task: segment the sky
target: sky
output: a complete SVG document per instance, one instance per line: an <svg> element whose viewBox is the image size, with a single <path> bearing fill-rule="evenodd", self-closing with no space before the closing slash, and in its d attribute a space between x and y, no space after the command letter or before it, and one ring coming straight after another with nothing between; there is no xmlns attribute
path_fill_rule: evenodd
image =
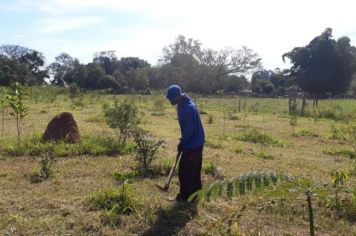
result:
<svg viewBox="0 0 356 236"><path fill-rule="evenodd" d="M45 56L47 64L53 62L55 57L64 51L84 64L92 61L94 53L101 51L115 50L118 58L130 56L140 57L154 66L161 57L163 48L175 42L176 37L180 35L198 40L202 43L202 47L218 50L230 47L237 49L246 46L258 54L262 59L264 69L285 68L291 67L289 63L283 63L281 56L295 47L307 45L312 39L320 34L328 27L333 28L333 35L335 39L347 35L351 40L351 45L356 45L356 19L355 15L356 1L352 0L247 0L221 0L217 1L201 0L0 0L0 44L16 44L42 52Z"/></svg>

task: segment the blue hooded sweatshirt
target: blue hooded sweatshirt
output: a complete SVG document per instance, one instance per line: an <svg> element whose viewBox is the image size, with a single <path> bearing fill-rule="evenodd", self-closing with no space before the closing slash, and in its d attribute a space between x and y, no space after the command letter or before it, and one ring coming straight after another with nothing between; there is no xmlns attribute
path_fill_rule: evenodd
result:
<svg viewBox="0 0 356 236"><path fill-rule="evenodd" d="M178 118L181 130L181 143L183 146L183 150L197 148L203 146L205 139L204 129L203 128L196 105L187 95L183 94L182 97L182 103L179 105L177 107Z"/></svg>

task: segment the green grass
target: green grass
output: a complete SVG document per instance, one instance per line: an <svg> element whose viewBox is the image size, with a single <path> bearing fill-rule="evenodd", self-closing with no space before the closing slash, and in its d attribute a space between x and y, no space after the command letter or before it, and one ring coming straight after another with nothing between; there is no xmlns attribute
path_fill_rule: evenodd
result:
<svg viewBox="0 0 356 236"><path fill-rule="evenodd" d="M264 159L274 159L274 157L272 156L273 155L265 151L259 151L254 154L259 158Z"/></svg>
<svg viewBox="0 0 356 236"><path fill-rule="evenodd" d="M356 158L356 151L351 148L328 148L323 151L324 154L327 154L333 156L342 156L347 157L351 159L352 159Z"/></svg>
<svg viewBox="0 0 356 236"><path fill-rule="evenodd" d="M34 134L21 140L20 146L17 146L17 143L15 139L10 139L0 140L1 145L0 150L4 155L17 156L38 156L42 154L50 153L57 157L67 157L85 155L91 155L95 156L106 155L119 155L124 153L128 151L130 146L122 147L120 145L118 139L110 136L102 135L95 136L93 135L84 135L78 143L67 143L63 141L53 142L43 142L40 134Z"/></svg>
<svg viewBox="0 0 356 236"><path fill-rule="evenodd" d="M260 131L256 129L250 129L235 137L236 140L248 142L257 143L269 146L283 147L286 146L286 143L280 140L275 138L270 134L266 132Z"/></svg>
<svg viewBox="0 0 356 236"><path fill-rule="evenodd" d="M176 157L176 148L180 135L180 129L176 116L176 110L164 98L164 91L155 92L151 95L110 95L99 92L81 92L73 101L67 89L51 87L32 87L26 104L31 107L23 129L21 146L17 149L15 135L15 122L9 115L5 116L5 131L0 137L0 235L146 235L235 235L308 235L308 223L305 196L302 191L283 191L277 188L234 198L229 203L222 198L194 206L169 202L167 198L178 193L179 187L177 171L173 177L168 194L156 188L155 183L163 186ZM204 96L189 94L207 115L201 115L207 142L204 149L202 179L204 187L219 179L223 181L248 172L275 170L298 177L324 190L324 194L313 195L313 206L315 210L316 235L352 235L356 230L356 224L349 220L355 216L351 207L346 209L348 217L339 216L325 202L324 196L329 197L330 193L323 186L331 184L329 173L344 169L350 176L344 187L352 190L356 184L355 158L328 158L328 154L343 156L351 145L344 135L349 136L346 122L351 124L355 119L356 100L320 100L319 105L320 119L314 120L312 116L298 117L297 136L291 136L291 131L287 99L224 97ZM166 141L165 147L159 150L149 175L140 175L137 171L131 144L123 150L117 146L117 131L110 129L102 118L102 106L111 106L114 100L122 101L126 99L133 100L138 107L142 121L140 126L150 131L158 138ZM82 135L81 142L76 144L56 143L42 143L40 138L50 120L61 111L72 112ZM47 151L66 158L56 158L51 168L53 175L45 181L34 184L27 178L40 169L39 157ZM115 208L113 202L121 206L129 206L125 199L120 199L122 180L129 178L131 199L140 204L130 213L123 213L124 207ZM155 106L164 111L165 116L152 116ZM223 110L231 110L239 119L230 119ZM238 112L238 99L246 103L246 107ZM306 110L312 114L311 100ZM224 175L212 176L214 172L220 172ZM346 114L352 114L350 118L344 119ZM244 115L248 118L244 126ZM334 147L330 151L325 147ZM301 103L298 99L298 109Z"/></svg>

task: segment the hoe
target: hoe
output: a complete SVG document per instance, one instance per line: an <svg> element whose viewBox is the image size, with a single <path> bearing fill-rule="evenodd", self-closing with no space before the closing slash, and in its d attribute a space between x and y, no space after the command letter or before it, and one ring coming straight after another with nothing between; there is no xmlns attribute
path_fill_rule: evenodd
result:
<svg viewBox="0 0 356 236"><path fill-rule="evenodd" d="M168 176L168 180L166 184L165 183L164 187L161 186L155 183L155 184L160 190L164 191L168 191L172 177L175 170L176 166L179 161L181 157L182 152L180 150L177 154L175 163L174 164L172 167Z"/></svg>

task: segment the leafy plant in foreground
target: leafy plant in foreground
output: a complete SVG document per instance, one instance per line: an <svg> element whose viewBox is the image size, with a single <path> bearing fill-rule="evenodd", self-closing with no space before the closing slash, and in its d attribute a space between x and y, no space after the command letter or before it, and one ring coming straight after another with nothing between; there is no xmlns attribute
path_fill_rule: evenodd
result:
<svg viewBox="0 0 356 236"><path fill-rule="evenodd" d="M21 133L23 126L23 119L27 116L29 108L29 107L25 106L24 103L24 90L20 84L16 82L11 87L8 98L9 108L10 106L11 111L9 114L14 117L15 117L16 121L17 137L17 141L19 147L20 144L20 139Z"/></svg>
<svg viewBox="0 0 356 236"><path fill-rule="evenodd" d="M267 187L274 186L279 182L284 181L294 184L294 185L303 189L307 198L308 208L309 213L310 233L311 236L314 236L314 220L312 204L312 197L313 193L311 188L298 183L294 178L286 174L279 173L273 172L254 172L250 173L246 173L242 175L225 180L217 181L206 187L194 193L189 197L188 201L210 201L212 197L219 197L225 195L227 196L228 200L231 200L233 196L240 195L244 195L254 190L260 190Z"/></svg>

